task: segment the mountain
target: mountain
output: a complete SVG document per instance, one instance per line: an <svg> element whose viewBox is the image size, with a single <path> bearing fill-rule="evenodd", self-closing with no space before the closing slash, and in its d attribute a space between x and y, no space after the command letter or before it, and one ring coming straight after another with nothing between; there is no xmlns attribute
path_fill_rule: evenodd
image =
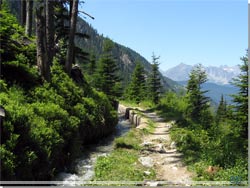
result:
<svg viewBox="0 0 250 188"><path fill-rule="evenodd" d="M232 79L238 76L240 72L240 70L238 66L233 66L231 67L229 66L224 65L219 67L212 66L204 67L208 76L208 82L213 83L215 83L221 85L225 85L229 84ZM183 64L185 63L182 63L168 70L163 72L163 75L172 79L176 81L185 81L189 79L189 74L191 70L192 70L194 66Z"/></svg>
<svg viewBox="0 0 250 188"><path fill-rule="evenodd" d="M207 90L206 96L211 98L213 102L215 102L217 106L219 104L221 97L221 95L223 95L225 100L226 100L228 104L231 104L232 102L232 97L229 95L236 94L238 92L238 88L235 87L235 86L227 84L228 85L220 85L213 83L211 83L207 82L202 85L202 90ZM188 81L178 81L178 83L184 86L184 87L186 86Z"/></svg>
<svg viewBox="0 0 250 188"><path fill-rule="evenodd" d="M135 67L135 61L138 60L142 63L147 75L151 70L151 65L145 58L135 51L129 48L115 42L114 43L114 47L112 51L113 56L114 56L118 63L121 71L120 72L121 76L123 80L123 85L125 86L129 83L131 75ZM77 46L81 48L86 52L94 52L97 58L99 57L102 52L103 40L104 42L105 36L101 35L89 24L86 21L79 17L77 23L77 32L87 34L89 37L89 39L80 38L80 37L75 40ZM169 78L166 77L161 74L161 77L163 88L165 91L169 90L173 91L177 91L181 90L182 87L177 83Z"/></svg>
<svg viewBox="0 0 250 188"><path fill-rule="evenodd" d="M114 43L114 47L112 52L118 63L120 68L120 73L124 87L129 83L132 73L135 67L135 61L138 60L142 63L147 75L151 70L151 66L149 62L142 56L138 53L131 49L115 42ZM77 33L78 33L82 36L76 36L75 41L75 45L84 50L83 57L86 53L94 52L97 58L97 60L102 52L102 48L105 37L99 34L96 29L95 29L88 23L80 17L78 17L76 29ZM177 83L169 78L166 77L161 74L161 79L164 91L170 90L179 92L178 91L182 90L182 86ZM10 1L9 6L12 12L20 22L21 16L20 11L21 5L20 1ZM84 58L79 62L83 68L86 64L88 59ZM85 38L81 37L86 34L89 37Z"/></svg>

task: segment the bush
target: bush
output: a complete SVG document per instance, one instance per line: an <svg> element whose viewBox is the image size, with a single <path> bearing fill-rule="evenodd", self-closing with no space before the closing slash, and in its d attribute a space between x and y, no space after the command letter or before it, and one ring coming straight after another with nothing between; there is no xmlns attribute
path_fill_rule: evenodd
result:
<svg viewBox="0 0 250 188"><path fill-rule="evenodd" d="M184 118L183 115L186 110L187 106L187 102L185 97L181 96L177 96L177 94L171 92L167 92L169 93L166 93L165 97L161 98L160 102L157 106L156 109L163 118L170 120L181 120Z"/></svg>
<svg viewBox="0 0 250 188"><path fill-rule="evenodd" d="M4 62L2 65L2 73L3 79L7 80L8 84L15 85L13 84L17 84L27 90L32 88L40 84L40 81L37 70L34 68L33 68L26 64L22 63L18 61L13 61L9 62Z"/></svg>

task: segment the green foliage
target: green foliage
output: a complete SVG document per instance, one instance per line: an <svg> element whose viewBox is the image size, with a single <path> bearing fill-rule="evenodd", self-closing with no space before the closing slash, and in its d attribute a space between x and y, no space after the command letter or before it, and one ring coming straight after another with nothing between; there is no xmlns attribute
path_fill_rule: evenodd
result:
<svg viewBox="0 0 250 188"><path fill-rule="evenodd" d="M159 103L156 107L156 109L161 116L166 118L168 120L176 120L178 121L183 119L184 118L183 114L184 114L186 110L188 105L187 100L187 98L183 96L179 96L175 93L171 92L167 92L161 99Z"/></svg>
<svg viewBox="0 0 250 188"><path fill-rule="evenodd" d="M89 67L88 71L89 69L89 74L92 75L93 75L96 70L96 65L97 67L96 62L96 57L94 53L92 52L90 55L90 62Z"/></svg>
<svg viewBox="0 0 250 188"><path fill-rule="evenodd" d="M29 62L34 62L35 54L34 52L35 48L34 44L32 40L26 37L24 37L24 28L23 28L18 24L16 19L13 15L9 13L9 11L4 8L0 10L0 26L1 24L0 31L0 38L1 48L0 52L1 56L1 61L3 62L8 61L12 61L16 60L16 56L19 54L24 53L25 57L29 57Z"/></svg>
<svg viewBox="0 0 250 188"><path fill-rule="evenodd" d="M142 181L145 179L151 179L155 178L155 174L152 169L148 169L151 173L150 175L146 175L143 171L148 170L146 168L139 164L138 159L138 153L132 150L116 149L110 156L104 157L99 157L97 160L95 168L95 180L102 181L108 180L111 181Z"/></svg>
<svg viewBox="0 0 250 188"><path fill-rule="evenodd" d="M137 103L139 103L145 99L146 92L146 88L145 84L146 84L145 78L145 74L144 69L140 62L136 62L136 66L132 75L132 78L130 83L127 89L126 94L127 98L132 101L134 101Z"/></svg>
<svg viewBox="0 0 250 188"><path fill-rule="evenodd" d="M121 86L120 79L118 75L118 68L117 63L113 57L111 53L114 44L113 43L110 39L108 39L104 41L103 53L99 60L97 69L96 76L95 84L96 88L108 95L109 99L114 100L121 96Z"/></svg>
<svg viewBox="0 0 250 188"><path fill-rule="evenodd" d="M66 165L69 165L72 160L77 157L81 150L81 146L86 140L90 141L96 139L109 133L113 130L117 122L117 114L113 109L106 95L91 89L86 85L86 92L84 87L77 86L73 81L63 70L61 66L55 61L51 69L53 73L51 83L46 83L35 87L31 91L26 91L21 88L16 86L10 87L1 79L0 105L3 106L6 112L6 117L1 128L2 138L1 153L1 157L3 168L0 169L4 180L10 180L15 179L22 180L49 180L58 171ZM26 71L32 71L28 65ZM91 98L86 96L91 95Z"/></svg>
<svg viewBox="0 0 250 188"><path fill-rule="evenodd" d="M187 87L187 96L188 100L187 117L189 117L194 122L202 124L204 128L208 128L210 126L211 122L208 121L212 119L211 113L209 110L209 99L204 94L208 91L202 91L201 89L201 85L207 81L207 76L205 71L201 65L202 64L199 64L191 71L190 76Z"/></svg>
<svg viewBox="0 0 250 188"><path fill-rule="evenodd" d="M95 167L95 176L94 180L105 181L105 180L118 181L142 181L146 179L151 179L155 178L156 174L153 168L147 168L141 165L138 160L139 156L139 151L140 153L142 147L138 145L142 142L141 138L144 131L136 129L131 129L127 134L115 140L115 149L110 155L103 157L98 157ZM147 170L151 174L147 175L143 172Z"/></svg>
<svg viewBox="0 0 250 188"><path fill-rule="evenodd" d="M115 147L118 148L125 148L129 149L140 150L141 148L140 144L139 146L140 140L140 138L138 141L138 137L140 137L140 133L137 131L131 131L127 133L126 136L125 136L115 139Z"/></svg>
<svg viewBox="0 0 250 188"><path fill-rule="evenodd" d="M242 128L243 122L239 115L238 110L247 108L241 108L246 100L243 100L235 105L233 109L227 105L222 95L215 119L209 111L208 99L202 95L207 91L200 91L200 85L206 81L205 71L204 73L199 65L191 74L188 86L188 91L185 97L176 96L176 94L168 93L161 99L160 103L157 107L158 112L167 119L173 119L177 120L175 125L171 129L170 133L173 140L177 143L177 148L183 153L184 160L197 175L196 180L204 180L229 181L233 177L240 177L242 181L247 179L247 140L244 136L244 132ZM242 93L246 94L247 88L240 82L245 82L241 79L238 79L238 84L242 86ZM217 167L218 171L211 173L207 171L209 166ZM239 95L234 96L238 99L242 98ZM244 111L245 114L248 111ZM245 94L245 99L247 98Z"/></svg>
<svg viewBox="0 0 250 188"><path fill-rule="evenodd" d="M26 61L26 57L21 54L17 57L17 61L3 62L1 67L2 69L2 75L5 80L8 80L8 84L14 85L12 84L17 84L21 86L26 89L30 89L33 87L34 87L41 83L40 82L39 76L37 70L33 67L32 67L25 62Z"/></svg>
<svg viewBox="0 0 250 188"><path fill-rule="evenodd" d="M221 122L225 120L226 120L227 116L227 105L225 100L224 99L223 95L222 94L221 99L219 105L217 109L216 115L216 119L215 117L217 123Z"/></svg>
<svg viewBox="0 0 250 188"><path fill-rule="evenodd" d="M152 71L149 76L148 81L148 95L149 99L153 101L156 104L158 104L160 98L161 88L162 88L161 84L161 80L159 70L159 64L157 60L160 58L158 57L157 57L153 54L152 58L153 60L152 65L151 63L152 69Z"/></svg>
<svg viewBox="0 0 250 188"><path fill-rule="evenodd" d="M246 56L241 58L243 64L241 66L240 65L241 73L238 77L239 78L234 79L233 82L234 85L239 88L239 91L237 95L232 95L233 99L234 104L235 103L234 107L235 111L235 116L234 116L238 121L240 124L242 131L242 135L246 138L248 138L248 76L249 72L248 67L248 56L247 58Z"/></svg>

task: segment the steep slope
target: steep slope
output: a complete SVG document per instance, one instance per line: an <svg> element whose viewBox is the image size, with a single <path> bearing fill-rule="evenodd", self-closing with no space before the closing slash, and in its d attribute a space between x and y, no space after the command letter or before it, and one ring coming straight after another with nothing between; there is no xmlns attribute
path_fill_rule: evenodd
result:
<svg viewBox="0 0 250 188"><path fill-rule="evenodd" d="M125 87L128 83L129 83L131 75L135 67L135 61L137 60L141 62L144 67L146 74L151 71L151 66L149 62L143 57L138 53L131 49L115 42L114 41L115 46L112 52L118 63L121 71L121 76L123 79L123 83ZM102 48L103 42L105 38L103 35L99 35L97 31L98 30L93 29L92 26L87 23L87 22L80 18L78 18L77 31L81 33L86 33L91 38L89 39L78 38L76 41L76 44L85 51L89 52L93 51L97 57L98 58L102 52ZM165 77L161 74L163 88L166 92L166 90L177 91L182 88L181 86L174 81L166 77Z"/></svg>

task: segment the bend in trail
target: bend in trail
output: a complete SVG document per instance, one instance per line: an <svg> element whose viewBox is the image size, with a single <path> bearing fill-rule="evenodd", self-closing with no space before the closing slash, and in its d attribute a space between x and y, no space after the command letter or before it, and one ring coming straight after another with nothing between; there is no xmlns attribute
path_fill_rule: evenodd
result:
<svg viewBox="0 0 250 188"><path fill-rule="evenodd" d="M162 181L166 181L186 185L193 180L192 179L193 174L187 170L187 167L183 164L182 159L182 154L179 152L177 150L174 142L172 142L169 133L171 127L174 122L164 122L164 119L159 117L156 113L147 111L140 110L147 118L151 120L156 124L154 132L144 136L142 145L146 148L142 151L140 159L143 164L143 160L147 160L151 161L151 166L155 167L156 175L156 179ZM143 119L141 124L136 128L142 129L147 126L147 120Z"/></svg>

